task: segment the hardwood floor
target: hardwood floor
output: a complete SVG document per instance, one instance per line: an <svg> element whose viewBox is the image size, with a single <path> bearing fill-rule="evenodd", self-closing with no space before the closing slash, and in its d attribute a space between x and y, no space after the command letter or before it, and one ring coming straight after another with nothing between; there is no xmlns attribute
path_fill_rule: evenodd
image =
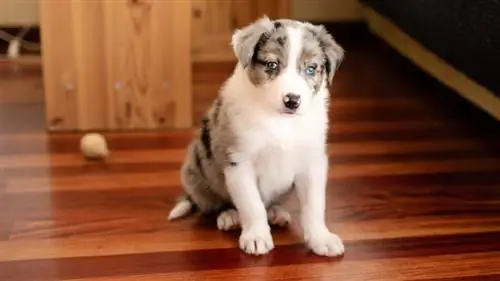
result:
<svg viewBox="0 0 500 281"><path fill-rule="evenodd" d="M331 162L328 187L327 214L329 226L345 239L347 252L341 260L315 257L304 248L297 222L296 198L287 202L295 220L288 230L277 229L272 232L277 246L273 252L263 257L246 257L237 247L238 232L224 233L217 231L214 222L194 217L170 223L165 219L181 189L179 183L179 167L191 132L107 133L112 156L104 162L85 162L78 153L79 134L44 134L42 121L43 109L38 101L0 104L0 281L28 280L231 280L355 280L500 281L500 179L500 125L416 69L378 40L368 35L353 41L338 38L347 48L347 57L338 74L332 93L333 98L329 150ZM226 64L200 64L195 66L195 118L199 117L233 66ZM9 77L0 74L0 89Z"/></svg>

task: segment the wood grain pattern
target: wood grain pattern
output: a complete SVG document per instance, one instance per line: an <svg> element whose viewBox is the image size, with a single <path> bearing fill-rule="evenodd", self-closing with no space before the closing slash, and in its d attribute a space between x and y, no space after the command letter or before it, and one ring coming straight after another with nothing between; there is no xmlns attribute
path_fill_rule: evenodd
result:
<svg viewBox="0 0 500 281"><path fill-rule="evenodd" d="M98 1L92 1L88 2L80 1L74 1L71 3L72 13L72 21L66 24L70 25L73 31L74 49L74 56L76 63L76 81L74 81L76 88L74 94L77 99L78 126L70 129L81 129L86 130L94 128L112 128L110 123L106 122L113 109L111 96L107 90L107 87L109 79L105 64L108 60L105 50L107 38L111 34L106 34L104 27L105 26L103 5Z"/></svg>
<svg viewBox="0 0 500 281"><path fill-rule="evenodd" d="M193 1L193 12L192 17L193 27L192 38L193 42L192 49L194 61L205 60L213 60L230 57L231 53L230 41L232 30L235 28L233 20L232 9L233 4L240 1L212 1L206 0L204 1ZM247 12L246 14L251 14Z"/></svg>
<svg viewBox="0 0 500 281"><path fill-rule="evenodd" d="M40 10L41 40L43 52L43 72L46 114L45 118L47 127L51 129L70 130L79 127L78 116L77 94L75 93L75 89L78 77L74 52L75 42L73 37L75 33L71 26L72 17L71 1L58 2L45 0L40 2Z"/></svg>
<svg viewBox="0 0 500 281"><path fill-rule="evenodd" d="M31 65L20 67L18 63L4 63L3 71L0 72L0 103L9 103L13 104L22 103L38 103L43 102L44 98L43 84L43 80L41 76L40 65L35 66ZM2 63L0 58L0 60L0 66Z"/></svg>
<svg viewBox="0 0 500 281"><path fill-rule="evenodd" d="M44 46L44 71L46 83L47 125L50 130L63 131L102 129L137 129L188 128L192 125L191 102L191 17L191 1L66 1L62 4L51 1L41 1L42 42Z"/></svg>
<svg viewBox="0 0 500 281"><path fill-rule="evenodd" d="M230 43L230 39L232 34L236 28L240 28L261 17L266 15L272 18L289 18L291 15L291 0L275 0L271 1L263 0L197 0L193 2L192 20L193 24L192 41L193 62L208 62L229 61L234 62L235 58Z"/></svg>
<svg viewBox="0 0 500 281"><path fill-rule="evenodd" d="M238 232L220 233L212 220L196 216L170 223L165 217L180 193L179 169L186 147L193 134L193 129L149 132L106 132L112 153L104 162L86 162L78 153L79 133L44 134L42 125L29 120L40 119L42 113L25 104L0 104L0 113L21 111L23 115L10 114L9 123L0 123L0 281L57 280L104 281L117 280L315 280L398 281L500 281L500 243L497 238L500 234L500 128L495 120L423 74L378 40L368 35L363 41L350 40L349 45L339 37L348 54L332 89L333 98L328 148L331 164L328 181L327 212L328 225L345 239L347 253L342 259L328 259L314 256L303 247L298 217L297 199L292 197L285 202L294 220L289 229L273 229L276 248L268 256L248 257L237 248ZM196 63L194 69L195 103L199 109L192 117L197 119L231 69L230 65L221 63Z"/></svg>

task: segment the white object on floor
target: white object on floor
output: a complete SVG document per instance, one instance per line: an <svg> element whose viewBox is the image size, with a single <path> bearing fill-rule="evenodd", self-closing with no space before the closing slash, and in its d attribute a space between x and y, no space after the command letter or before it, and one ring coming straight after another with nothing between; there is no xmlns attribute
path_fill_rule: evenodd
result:
<svg viewBox="0 0 500 281"><path fill-rule="evenodd" d="M19 57L21 47L21 43L19 39L11 39L8 47L7 54L8 58L15 59Z"/></svg>
<svg viewBox="0 0 500 281"><path fill-rule="evenodd" d="M81 153L87 158L102 158L107 157L109 153L106 140L102 134L96 133L88 133L81 138L80 145Z"/></svg>

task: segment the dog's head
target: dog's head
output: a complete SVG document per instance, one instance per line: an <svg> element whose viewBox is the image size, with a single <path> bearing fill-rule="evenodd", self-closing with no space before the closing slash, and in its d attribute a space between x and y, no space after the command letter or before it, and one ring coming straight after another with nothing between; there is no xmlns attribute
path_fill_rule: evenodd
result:
<svg viewBox="0 0 500 281"><path fill-rule="evenodd" d="M272 21L268 17L264 17L241 29L235 31L232 40L233 50L240 64L245 70L250 82L257 88L262 91L263 99L276 110L283 114L291 114L304 112L316 94L332 83L333 76L344 56L344 51L327 31L325 27L302 22L283 19Z"/></svg>

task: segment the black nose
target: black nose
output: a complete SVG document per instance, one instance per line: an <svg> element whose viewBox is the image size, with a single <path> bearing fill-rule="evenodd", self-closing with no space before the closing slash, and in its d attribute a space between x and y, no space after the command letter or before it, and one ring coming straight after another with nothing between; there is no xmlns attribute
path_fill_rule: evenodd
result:
<svg viewBox="0 0 500 281"><path fill-rule="evenodd" d="M289 93L285 95L283 99L283 102L286 108L294 110L298 108L300 105L300 96L292 93Z"/></svg>

